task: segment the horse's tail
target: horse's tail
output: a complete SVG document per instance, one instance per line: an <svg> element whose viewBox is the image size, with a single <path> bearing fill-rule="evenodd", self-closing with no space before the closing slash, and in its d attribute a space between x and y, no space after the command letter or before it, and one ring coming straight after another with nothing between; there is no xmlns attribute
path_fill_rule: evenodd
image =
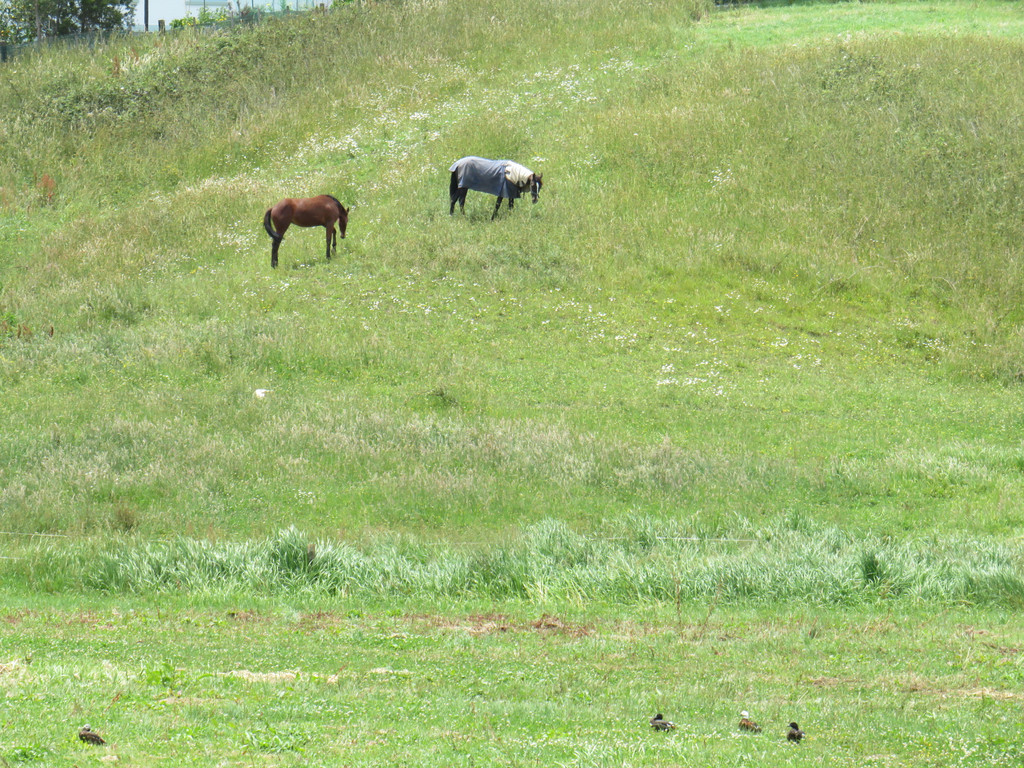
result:
<svg viewBox="0 0 1024 768"><path fill-rule="evenodd" d="M451 173L450 186L450 196L455 197L459 192L458 171L454 169Z"/></svg>
<svg viewBox="0 0 1024 768"><path fill-rule="evenodd" d="M264 227L268 234L274 242L280 242L283 240L283 236L274 231L271 221L271 215L272 209L267 209L264 218Z"/></svg>

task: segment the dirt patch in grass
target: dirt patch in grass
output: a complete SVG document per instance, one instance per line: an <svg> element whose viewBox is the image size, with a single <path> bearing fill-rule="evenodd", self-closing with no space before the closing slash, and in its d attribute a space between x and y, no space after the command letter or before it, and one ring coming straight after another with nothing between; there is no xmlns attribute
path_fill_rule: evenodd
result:
<svg viewBox="0 0 1024 768"><path fill-rule="evenodd" d="M303 614L298 621L299 629L305 631L313 631L320 630L345 624L353 624L366 617L361 617L357 618L347 613L340 613L319 611L319 612Z"/></svg>
<svg viewBox="0 0 1024 768"><path fill-rule="evenodd" d="M982 645L1004 656L1014 656L1022 652L1022 648L1009 646L1001 646L993 643L983 642Z"/></svg>
<svg viewBox="0 0 1024 768"><path fill-rule="evenodd" d="M1008 690L1002 690L986 687L982 688L948 687L933 684L918 677L914 677L904 683L901 687L907 692L941 698L988 698L996 700L1011 700L1024 699L1024 693Z"/></svg>
<svg viewBox="0 0 1024 768"><path fill-rule="evenodd" d="M236 622L242 624L249 624L264 620L264 617L255 611L251 610L237 611L233 610L227 612L227 617Z"/></svg>
<svg viewBox="0 0 1024 768"><path fill-rule="evenodd" d="M0 662L0 678L7 677L19 677L26 672L27 662L20 659L14 659L8 662Z"/></svg>
<svg viewBox="0 0 1024 768"><path fill-rule="evenodd" d="M1017 700L1024 699L1024 693L1013 691L1001 690L997 690L989 688L983 688L979 689L966 690L954 692L957 694L969 698L989 698L999 700Z"/></svg>
<svg viewBox="0 0 1024 768"><path fill-rule="evenodd" d="M517 620L503 614L474 614L464 617L450 617L434 615L419 615L409 619L424 623L433 629L452 630L462 631L475 636L505 633L535 632L544 635L560 635L575 638L589 636L594 630L586 625L565 621L555 616L545 614L532 621Z"/></svg>
<svg viewBox="0 0 1024 768"><path fill-rule="evenodd" d="M37 612L26 609L20 611L4 614L0 619L5 623L12 625L18 625L22 623L31 616L37 615Z"/></svg>
<svg viewBox="0 0 1024 768"><path fill-rule="evenodd" d="M190 706L201 707L209 707L221 701L221 699L213 698L206 698L179 696L169 696L159 700L159 703L169 706L181 706L186 707Z"/></svg>
<svg viewBox="0 0 1024 768"><path fill-rule="evenodd" d="M850 686L856 684L858 681L832 677L820 677L809 680L810 683L817 687L824 688L829 688L843 686Z"/></svg>
<svg viewBox="0 0 1024 768"><path fill-rule="evenodd" d="M248 682L270 683L275 684L295 681L299 675L299 670L285 670L270 672L255 672L248 670L233 670L228 672L216 673L220 677L232 677L244 680Z"/></svg>
<svg viewBox="0 0 1024 768"><path fill-rule="evenodd" d="M592 632L591 628L583 625L565 622L557 617L544 614L542 617L531 623L533 629L543 633L550 633L563 634L573 637L578 637L589 636Z"/></svg>

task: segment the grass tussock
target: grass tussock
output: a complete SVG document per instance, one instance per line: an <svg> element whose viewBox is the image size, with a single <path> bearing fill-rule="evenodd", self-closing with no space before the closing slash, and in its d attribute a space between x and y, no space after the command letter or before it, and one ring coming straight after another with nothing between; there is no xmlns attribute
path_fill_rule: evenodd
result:
<svg viewBox="0 0 1024 768"><path fill-rule="evenodd" d="M627 525L610 525L602 534L584 535L551 518L528 527L515 540L505 544L460 546L410 537L383 536L364 544L312 539L293 527L263 541L221 542L181 539L163 543L123 540L104 545L44 546L26 552L26 561L13 568L31 589L145 594L172 591L199 595L294 594L348 597L376 602L391 599L525 600L640 604L673 602L842 605L888 602L1014 606L1024 605L1024 573L1020 548L1012 544L948 538L895 542L874 537L854 537L836 529L791 519L768 529L750 530L744 538L712 538L664 521L633 517Z"/></svg>

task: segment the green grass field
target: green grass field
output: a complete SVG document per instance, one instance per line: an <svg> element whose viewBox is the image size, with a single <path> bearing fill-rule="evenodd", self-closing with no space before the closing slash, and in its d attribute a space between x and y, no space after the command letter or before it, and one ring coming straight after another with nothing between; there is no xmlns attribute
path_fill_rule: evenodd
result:
<svg viewBox="0 0 1024 768"><path fill-rule="evenodd" d="M0 668L6 698L2 753L9 765L276 765L639 766L702 765L843 766L856 765L945 766L1019 765L1023 747L1015 725L1020 703L1020 625L1015 616L967 609L934 612L809 610L798 606L719 613L701 608L616 610L574 607L465 605L405 603L369 611L360 603L258 605L247 600L196 607L87 598L14 602L0 626L0 641L10 652ZM85 721L109 741L99 748L79 743L74 734ZM744 708L764 727L760 735L742 735L735 726ZM646 720L660 710L679 726L671 733L654 733ZM799 746L786 743L785 726L795 718L808 735Z"/></svg>
<svg viewBox="0 0 1024 768"><path fill-rule="evenodd" d="M7 765L779 765L1020 765L1024 750L1016 720L1022 693L1024 476L1022 207L1024 10L1012 2L813 2L712 8L702 2L625 4L612 0L445 0L349 4L227 32L140 36L92 49L49 49L15 58L0 70L0 633L1 759ZM541 200L490 219L494 199L471 192L464 216L448 217L448 165L464 154L513 158L546 175ZM352 207L347 237L326 263L322 231L290 229L274 271L261 216L278 198L329 193ZM744 708L767 727L761 736L741 738L734 726ZM87 721L112 744L93 750L74 737ZM660 708L680 728L654 734L646 720ZM809 733L800 747L784 743L791 718Z"/></svg>

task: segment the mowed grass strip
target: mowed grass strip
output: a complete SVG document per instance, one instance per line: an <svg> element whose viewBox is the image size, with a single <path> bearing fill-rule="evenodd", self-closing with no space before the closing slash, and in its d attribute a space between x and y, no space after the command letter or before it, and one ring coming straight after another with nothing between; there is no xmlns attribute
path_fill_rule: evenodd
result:
<svg viewBox="0 0 1024 768"><path fill-rule="evenodd" d="M197 609L172 597L165 601L69 604L64 600L8 603L0 623L0 682L7 706L0 754L9 764L98 765L113 758L131 765L381 765L549 765L553 763L633 766L695 764L962 766L1019 764L1023 746L1014 724L1019 705L1020 626L1010 615L991 611L947 612L827 610L783 602L769 609L726 612L693 608L632 611L595 607L553 610L543 605L400 603L386 609L341 600L292 607L244 600ZM77 728L88 721L109 743L98 750L77 741ZM765 731L747 736L736 729L740 710L748 710ZM658 710L679 726L673 733L655 733L646 722ZM783 733L793 719L808 733L800 746L788 744Z"/></svg>

